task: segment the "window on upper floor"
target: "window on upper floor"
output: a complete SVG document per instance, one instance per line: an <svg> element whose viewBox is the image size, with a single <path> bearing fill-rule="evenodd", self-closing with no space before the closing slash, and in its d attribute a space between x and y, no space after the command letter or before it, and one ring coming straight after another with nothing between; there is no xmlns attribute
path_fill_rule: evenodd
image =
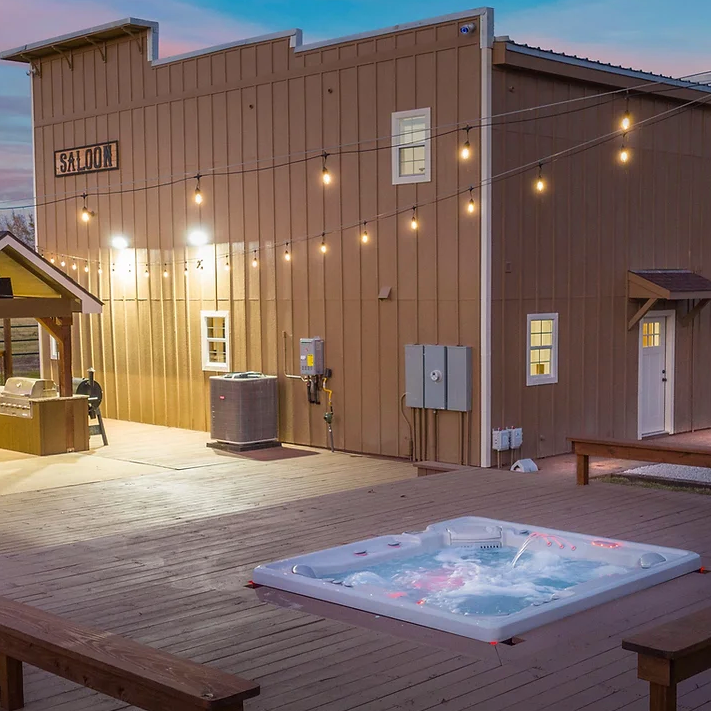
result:
<svg viewBox="0 0 711 711"><path fill-rule="evenodd" d="M396 112L392 114L392 174L393 184L402 184L426 182L431 181L431 171L430 108Z"/></svg>

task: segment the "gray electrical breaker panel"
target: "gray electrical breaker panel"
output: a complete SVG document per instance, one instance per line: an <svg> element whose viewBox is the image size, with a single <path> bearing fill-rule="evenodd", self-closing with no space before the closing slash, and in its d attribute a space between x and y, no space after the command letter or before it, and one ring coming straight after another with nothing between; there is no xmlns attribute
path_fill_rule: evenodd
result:
<svg viewBox="0 0 711 711"><path fill-rule="evenodd" d="M324 343L323 339L319 337L313 338L304 338L300 339L300 372L302 376L324 375Z"/></svg>

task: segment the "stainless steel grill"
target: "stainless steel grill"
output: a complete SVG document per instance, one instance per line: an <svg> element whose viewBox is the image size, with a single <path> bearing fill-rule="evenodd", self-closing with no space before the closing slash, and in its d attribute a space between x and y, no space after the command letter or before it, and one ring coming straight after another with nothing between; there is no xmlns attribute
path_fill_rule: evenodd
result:
<svg viewBox="0 0 711 711"><path fill-rule="evenodd" d="M10 377L6 382L4 387L0 393L0 415L5 415L28 418L32 417L31 400L36 399L48 399L58 397L57 387L53 381L44 379L37 379L22 377Z"/></svg>

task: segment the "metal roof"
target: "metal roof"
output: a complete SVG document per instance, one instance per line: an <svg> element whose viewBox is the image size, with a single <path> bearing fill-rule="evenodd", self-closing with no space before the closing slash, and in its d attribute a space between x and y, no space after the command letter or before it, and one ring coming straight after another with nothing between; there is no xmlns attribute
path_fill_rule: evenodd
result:
<svg viewBox="0 0 711 711"><path fill-rule="evenodd" d="M695 80L683 79L613 64L574 55L567 54L511 41L507 36L494 39L505 42L507 50L545 59L629 77L636 79L675 86L680 88L711 92L711 87L706 83L702 83L703 76L699 74L699 79ZM711 82L711 72L707 72L707 80Z"/></svg>
<svg viewBox="0 0 711 711"><path fill-rule="evenodd" d="M35 59L90 45L143 31L150 29L155 36L158 31L158 23L151 21L129 17L124 19L86 29L0 52L0 59L19 62L28 63ZM157 57L157 42L154 42L156 53ZM149 50L149 55L153 54Z"/></svg>

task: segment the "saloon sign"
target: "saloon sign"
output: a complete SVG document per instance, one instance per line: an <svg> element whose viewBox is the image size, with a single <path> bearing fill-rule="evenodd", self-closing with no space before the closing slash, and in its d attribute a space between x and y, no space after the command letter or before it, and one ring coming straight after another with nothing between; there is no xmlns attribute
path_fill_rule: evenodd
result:
<svg viewBox="0 0 711 711"><path fill-rule="evenodd" d="M104 143L55 151L55 176L59 177L118 169L118 141L111 141Z"/></svg>

